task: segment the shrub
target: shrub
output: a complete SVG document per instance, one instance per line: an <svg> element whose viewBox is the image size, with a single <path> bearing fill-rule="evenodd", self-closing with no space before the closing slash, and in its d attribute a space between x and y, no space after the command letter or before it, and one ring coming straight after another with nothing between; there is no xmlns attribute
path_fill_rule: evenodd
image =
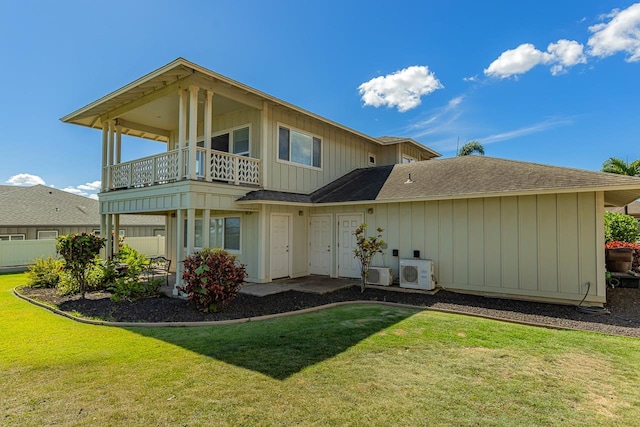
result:
<svg viewBox="0 0 640 427"><path fill-rule="evenodd" d="M87 288L87 274L90 267L94 265L100 250L105 245L105 240L90 233L83 232L83 233L70 234L57 237L56 250L63 257L65 262L63 269L71 274L73 280L77 282L78 290L84 299Z"/></svg>
<svg viewBox="0 0 640 427"><path fill-rule="evenodd" d="M604 224L605 222L605 242L607 243L615 241L634 243L638 240L639 234L638 222L633 216L623 214L605 211Z"/></svg>
<svg viewBox="0 0 640 427"><path fill-rule="evenodd" d="M34 260L34 264L29 266L28 276L29 280L28 285L34 288L55 288L58 284L60 280L60 275L64 261L55 259L50 256L47 258L42 257Z"/></svg>
<svg viewBox="0 0 640 427"><path fill-rule="evenodd" d="M236 257L220 249L205 249L201 252L198 252L186 258L184 262L184 269L182 277L185 283L185 287L180 287L179 290L186 293L188 298L200 310L204 312L214 312L223 310L230 302L234 300L246 277L245 265L236 263Z"/></svg>
<svg viewBox="0 0 640 427"><path fill-rule="evenodd" d="M150 263L146 256L142 254L135 249L126 244L124 244L120 247L120 251L115 256L118 261L122 263L127 264L127 268L126 272L127 276L132 277L136 277L141 274L146 267Z"/></svg>
<svg viewBox="0 0 640 427"><path fill-rule="evenodd" d="M119 302L125 300L130 301L134 301L141 298L149 297L158 295L160 286L163 282L163 279L140 280L136 277L134 278L126 276L117 278L108 288L111 293L111 299L116 302Z"/></svg>

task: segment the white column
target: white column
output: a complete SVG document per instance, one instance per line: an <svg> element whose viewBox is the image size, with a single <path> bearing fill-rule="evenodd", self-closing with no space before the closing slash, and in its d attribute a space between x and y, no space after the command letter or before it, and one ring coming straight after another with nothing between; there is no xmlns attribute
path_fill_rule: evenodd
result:
<svg viewBox="0 0 640 427"><path fill-rule="evenodd" d="M265 204L261 204L259 215L259 230L260 236L258 242L258 252L259 256L258 261L258 282L266 282L268 277L267 272L267 241L268 243L267 232L268 225L267 222L267 208Z"/></svg>
<svg viewBox="0 0 640 427"><path fill-rule="evenodd" d="M191 209L187 209L187 229L186 233L187 241L186 256L192 255L195 251L195 209L189 208Z"/></svg>
<svg viewBox="0 0 640 427"><path fill-rule="evenodd" d="M102 126L102 158L101 181L101 191L108 191L107 180L107 168L108 146L108 123L104 122Z"/></svg>
<svg viewBox="0 0 640 427"><path fill-rule="evenodd" d="M203 248L209 248L210 246L210 210L206 208L203 212L203 221L202 219L203 227L202 231L203 239Z"/></svg>
<svg viewBox="0 0 640 427"><path fill-rule="evenodd" d="M120 215L118 214L114 214L113 216L114 230L114 242L113 253L118 253L119 251L119 241L120 219Z"/></svg>
<svg viewBox="0 0 640 427"><path fill-rule="evenodd" d="M205 181L211 181L211 142L210 142L212 131L212 106L213 92L206 89L205 93L204 116L204 146L206 150L205 163L204 162L205 170Z"/></svg>
<svg viewBox="0 0 640 427"><path fill-rule="evenodd" d="M108 158L107 162L108 166L107 165L108 173L107 182L108 188L112 188L112 174L111 167L114 163L114 147L115 125L114 121L109 121L109 127L108 150Z"/></svg>
<svg viewBox="0 0 640 427"><path fill-rule="evenodd" d="M180 294L177 288L180 284L183 271L183 265L182 261L184 260L183 231L183 217L184 217L182 208L176 211L176 227L175 231L176 241L176 264L175 262L176 270L176 283L174 284L173 295L176 296Z"/></svg>
<svg viewBox="0 0 640 427"><path fill-rule="evenodd" d="M197 180L196 167L196 151L197 135L198 103L198 99L199 87L191 85L193 86L189 86L189 119L188 136L189 140L188 145L189 158L188 167L189 174L188 179L193 180Z"/></svg>
<svg viewBox="0 0 640 427"><path fill-rule="evenodd" d="M101 214L100 217L100 237L104 238L106 235L106 228L107 219L105 214ZM102 253L101 256L104 260L108 258L106 247L103 247L101 250Z"/></svg>
<svg viewBox="0 0 640 427"><path fill-rule="evenodd" d="M112 214L106 214L106 224L105 233L102 237L106 238L106 259L111 259L113 256L113 244L112 233L113 229L112 222Z"/></svg>
<svg viewBox="0 0 640 427"><path fill-rule="evenodd" d="M184 176L184 167L183 150L186 139L187 113L187 100L185 91L181 89L178 93L180 98L179 101L179 112L178 135L177 147L178 151L178 175L177 180L182 180Z"/></svg>
<svg viewBox="0 0 640 427"><path fill-rule="evenodd" d="M268 146L269 123L268 119L269 109L269 105L267 101L264 101L261 113L261 123L262 127L261 136L261 151L260 156L263 160L260 164L261 171L262 187L266 189L269 185L268 176L268 167L270 160ZM278 141L276 136L275 145L277 148ZM277 131L276 135L278 135Z"/></svg>
<svg viewBox="0 0 640 427"><path fill-rule="evenodd" d="M120 164L121 162L121 155L122 133L122 129L120 125L116 123L116 136L115 157L115 164Z"/></svg>

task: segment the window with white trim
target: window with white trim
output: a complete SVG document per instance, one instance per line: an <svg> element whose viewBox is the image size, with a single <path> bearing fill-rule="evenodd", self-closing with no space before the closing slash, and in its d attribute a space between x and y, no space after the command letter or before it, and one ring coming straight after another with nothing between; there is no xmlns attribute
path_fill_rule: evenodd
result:
<svg viewBox="0 0 640 427"><path fill-rule="evenodd" d="M369 166L376 166L376 155L372 153L368 153L368 162Z"/></svg>
<svg viewBox="0 0 640 427"><path fill-rule="evenodd" d="M416 162L417 161L416 159L412 157L407 155L403 155L402 158L402 162L403 164Z"/></svg>
<svg viewBox="0 0 640 427"><path fill-rule="evenodd" d="M23 234L8 234L6 235L0 235L0 241L12 241L25 240L25 235Z"/></svg>
<svg viewBox="0 0 640 427"><path fill-rule="evenodd" d="M280 125L278 128L278 160L285 161L316 168L321 168L322 146L322 140L318 137L287 127Z"/></svg>
<svg viewBox="0 0 640 427"><path fill-rule="evenodd" d="M241 222L240 217L219 217L219 218L210 218L209 237L210 235L210 247L219 248L232 251L240 251L240 226Z"/></svg>
<svg viewBox="0 0 640 427"><path fill-rule="evenodd" d="M37 238L38 240L51 239L56 239L58 236L58 231L56 230L47 231L49 230L43 230L45 231L38 231L37 234Z"/></svg>

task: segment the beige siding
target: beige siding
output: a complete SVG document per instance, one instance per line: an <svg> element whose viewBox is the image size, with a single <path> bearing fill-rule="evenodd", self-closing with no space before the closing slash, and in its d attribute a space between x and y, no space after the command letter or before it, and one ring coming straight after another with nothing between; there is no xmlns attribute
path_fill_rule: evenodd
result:
<svg viewBox="0 0 640 427"><path fill-rule="evenodd" d="M383 265L392 267L397 278L399 258L411 258L414 250L420 250L421 258L434 259L436 276L442 287L456 290L547 300L574 302L581 300L587 290L587 281L592 285L586 301L605 302L604 269L597 263L603 258L602 201L602 194L584 193L475 199L467 200L396 203L384 205L370 205L374 210L373 215L365 215L371 232L377 226L384 228L383 238L389 243L383 259ZM392 257L391 249L398 249L400 257Z"/></svg>
<svg viewBox="0 0 640 427"><path fill-rule="evenodd" d="M271 157L272 161L267 166L269 189L282 191L302 193L309 193L329 183L355 169L368 166L367 154L375 151L378 147L371 142L313 119L275 107L269 110L269 154L265 158ZM278 123L295 129L315 135L322 139L322 165L320 169L301 166L290 163L278 161Z"/></svg>

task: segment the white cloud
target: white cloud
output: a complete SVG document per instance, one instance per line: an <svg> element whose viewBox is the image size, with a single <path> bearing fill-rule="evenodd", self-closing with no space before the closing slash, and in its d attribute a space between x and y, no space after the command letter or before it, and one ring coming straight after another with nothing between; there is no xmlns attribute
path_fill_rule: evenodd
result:
<svg viewBox="0 0 640 427"><path fill-rule="evenodd" d="M529 43L519 45L516 49L506 50L484 70L485 75L492 77L506 78L514 75L526 73L537 65L546 63L550 61L551 55L536 49L534 45Z"/></svg>
<svg viewBox="0 0 640 427"><path fill-rule="evenodd" d="M451 99L445 106L443 106L431 113L428 117L418 121L409 126L406 131L410 133L412 138L419 138L423 136L436 134L447 133L457 128L457 120L462 114L460 106L466 96L462 95Z"/></svg>
<svg viewBox="0 0 640 427"><path fill-rule="evenodd" d="M551 72L553 75L557 75L565 71L566 68L574 66L578 64L587 62L586 57L583 52L583 45L575 41L562 39L555 43L549 44L547 51L552 57L551 61L555 63L551 68Z"/></svg>
<svg viewBox="0 0 640 427"><path fill-rule="evenodd" d="M540 51L532 44L528 43L522 44L516 48L505 51L484 70L485 75L490 77L505 78L528 72L537 65L551 65L550 71L554 75L562 74L567 68L574 66L580 63L586 63L586 57L583 52L583 45L575 41L562 39L557 42L549 44L546 52Z"/></svg>
<svg viewBox="0 0 640 427"><path fill-rule="evenodd" d="M620 52L625 52L629 55L626 59L627 62L635 62L640 60L640 3L636 3L624 10L615 9L608 15L604 18L610 18L609 23L602 23L591 26L589 29L593 34L588 40L589 54L593 56L602 57L610 56Z"/></svg>
<svg viewBox="0 0 640 427"><path fill-rule="evenodd" d="M81 185L80 184L77 188L81 190L92 191L99 191L101 188L101 181L94 181L92 182Z"/></svg>
<svg viewBox="0 0 640 427"><path fill-rule="evenodd" d="M367 82L361 84L358 89L365 106L367 105L378 107L385 105L392 108L396 107L399 112L405 112L421 104L421 97L444 87L427 66L412 66L388 75L377 77Z"/></svg>
<svg viewBox="0 0 640 427"><path fill-rule="evenodd" d="M45 185L45 181L40 177L36 175L33 175L25 173L23 173L12 176L5 182L11 185L22 186Z"/></svg>
<svg viewBox="0 0 640 427"><path fill-rule="evenodd" d="M94 199L98 199L96 192L101 189L101 181L95 181L83 184L82 184L75 187L69 186L61 190L74 194Z"/></svg>

